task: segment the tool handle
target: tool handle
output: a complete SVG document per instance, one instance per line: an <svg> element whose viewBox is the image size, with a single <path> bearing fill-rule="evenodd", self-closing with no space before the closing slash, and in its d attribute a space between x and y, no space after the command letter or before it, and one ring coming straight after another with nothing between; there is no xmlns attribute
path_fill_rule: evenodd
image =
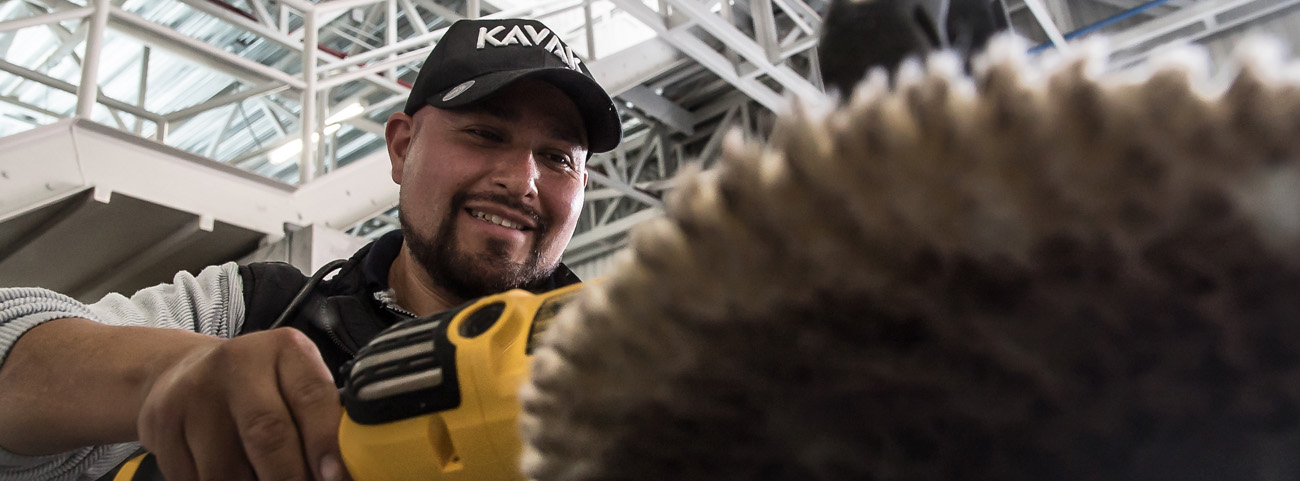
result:
<svg viewBox="0 0 1300 481"><path fill-rule="evenodd" d="M115 471L101 477L99 481L165 481L156 461L156 457L151 453L146 452L135 456L122 463Z"/></svg>

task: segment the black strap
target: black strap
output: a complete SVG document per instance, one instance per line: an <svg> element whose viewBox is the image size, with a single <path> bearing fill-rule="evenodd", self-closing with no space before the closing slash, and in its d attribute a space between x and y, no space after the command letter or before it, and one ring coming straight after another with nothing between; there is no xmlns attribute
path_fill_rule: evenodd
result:
<svg viewBox="0 0 1300 481"><path fill-rule="evenodd" d="M291 264L280 262L257 262L240 267L240 274L243 281L243 292L245 303L245 319L240 334L268 329L281 315L304 286L310 280Z"/></svg>
<svg viewBox="0 0 1300 481"><path fill-rule="evenodd" d="M273 329L283 326L287 320L291 319L307 297L309 297L322 280L347 261L339 259L331 262L320 268L306 283L299 291L276 319L268 328Z"/></svg>

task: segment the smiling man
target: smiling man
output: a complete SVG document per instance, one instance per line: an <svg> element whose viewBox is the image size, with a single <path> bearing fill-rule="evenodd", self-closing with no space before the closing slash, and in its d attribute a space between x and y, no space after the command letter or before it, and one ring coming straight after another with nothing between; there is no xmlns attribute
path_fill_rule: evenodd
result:
<svg viewBox="0 0 1300 481"><path fill-rule="evenodd" d="M386 132L394 182L401 184L402 230L406 238L390 275L399 303L425 312L436 312L474 297L519 286L540 290L565 284L571 273L559 266L559 259L573 233L582 203L588 153L612 150L620 140L621 126L612 102L569 48L538 21L461 22L450 28L440 47L450 40L463 45L434 51L426 62L404 111L390 117Z"/></svg>
<svg viewBox="0 0 1300 481"><path fill-rule="evenodd" d="M143 290L129 297L113 294L90 306L39 288L0 289L0 479L96 479L142 446L156 454L159 466L170 481L225 479L341 480L347 476L339 462L337 434L341 412L336 387L339 368L382 329L410 316L436 313L477 297L515 288L544 291L579 281L560 261L580 216L589 154L613 149L621 139L621 125L612 101L569 47L539 21L507 19L457 22L451 26L423 65L404 110L391 116L385 131L393 181L400 185L401 229L386 235L309 279L287 264L213 265L195 276L179 272L172 283Z"/></svg>

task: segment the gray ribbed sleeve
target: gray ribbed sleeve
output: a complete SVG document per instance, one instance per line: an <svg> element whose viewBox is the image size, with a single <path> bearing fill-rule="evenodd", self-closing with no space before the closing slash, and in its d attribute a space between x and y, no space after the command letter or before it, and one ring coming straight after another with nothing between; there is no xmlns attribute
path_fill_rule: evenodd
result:
<svg viewBox="0 0 1300 481"><path fill-rule="evenodd" d="M66 296L48 290L36 288L0 288L0 368L14 344L28 330L46 321L69 317L80 317L111 325L150 326L174 329L184 329L228 339L240 330L244 317L242 281L238 274L238 265L233 262L206 268L196 276L183 272L177 274L171 284L163 284L141 290L128 298L119 294L110 294L94 304L86 305ZM137 442L84 448L54 455L34 457L18 455L0 448L0 481L17 480L48 480L52 481L93 480L117 465L138 447Z"/></svg>

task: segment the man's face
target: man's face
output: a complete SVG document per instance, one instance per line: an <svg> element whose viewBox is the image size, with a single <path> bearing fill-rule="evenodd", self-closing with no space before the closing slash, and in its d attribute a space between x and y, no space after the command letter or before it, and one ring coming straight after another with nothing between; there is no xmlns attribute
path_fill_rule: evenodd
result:
<svg viewBox="0 0 1300 481"><path fill-rule="evenodd" d="M580 113L568 97L549 83L526 78L469 107L446 111L428 105L410 118L400 113L389 119L388 136L394 181L401 185L400 204L401 220L408 248L436 285L459 298L466 299L539 283L554 270L573 233L583 201L583 189L587 180L586 166L587 140Z"/></svg>

